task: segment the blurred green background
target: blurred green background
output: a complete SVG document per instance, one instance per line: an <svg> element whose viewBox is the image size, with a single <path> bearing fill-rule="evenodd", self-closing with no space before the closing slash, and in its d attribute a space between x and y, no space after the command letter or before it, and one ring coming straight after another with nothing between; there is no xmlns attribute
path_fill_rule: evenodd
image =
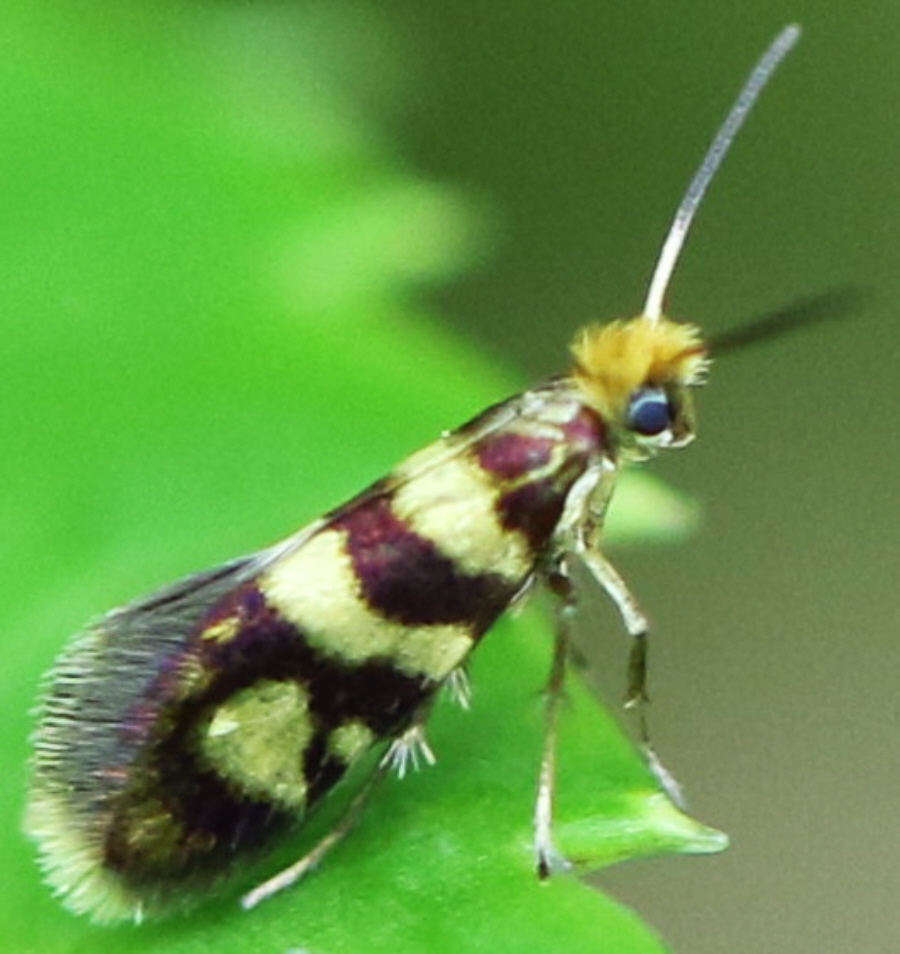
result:
<svg viewBox="0 0 900 954"><path fill-rule="evenodd" d="M732 835L733 849L715 858L634 863L604 872L603 888L636 908L680 952L897 950L900 940L896 912L897 787L898 539L900 460L887 411L896 404L897 329L900 125L897 120L899 8L894 4L522 3L123 3L8 0L0 24L0 285L3 303L0 542L7 668L26 674L2 698L12 756L4 798L14 826L33 683L70 632L92 614L177 575L269 542L355 491L413 448L504 394L564 367L567 338L582 320L627 315L638 309L660 240L701 153L753 59L786 20L802 22L806 35L753 116L707 200L669 297L670 311L714 331L840 283L859 282L874 293L865 314L719 363L699 401L700 441L654 468L703 503L701 532L678 547L621 549L615 558L653 618L653 720L656 743L685 786L694 812ZM614 656L609 693L620 693L621 646L605 638Z"/></svg>

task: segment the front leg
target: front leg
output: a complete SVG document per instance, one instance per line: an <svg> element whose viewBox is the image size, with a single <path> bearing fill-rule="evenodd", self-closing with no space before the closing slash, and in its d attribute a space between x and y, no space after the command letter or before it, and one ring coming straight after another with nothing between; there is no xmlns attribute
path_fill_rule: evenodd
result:
<svg viewBox="0 0 900 954"><path fill-rule="evenodd" d="M644 705L648 700L646 684L647 678L647 660L648 622L637 601L616 569L598 550L585 548L579 552L579 557L594 578L603 588L616 605L632 643L628 666L628 677L625 701L626 708L636 708L639 715L643 742L646 732Z"/></svg>
<svg viewBox="0 0 900 954"><path fill-rule="evenodd" d="M578 481L570 494L556 533L553 563L556 569L553 577L548 579L553 589L555 580L563 580L570 591L560 594L573 611L575 602L570 583L573 557L579 559L616 605L632 640L625 705L638 710L643 740L646 733L643 703L647 701L646 682L646 666L648 622L636 600L621 577L609 561L603 556L599 546L604 519L616 481L617 469L612 462L607 461L589 471Z"/></svg>
<svg viewBox="0 0 900 954"><path fill-rule="evenodd" d="M627 685L624 706L636 710L640 743L649 768L665 792L676 805L683 807L684 799L680 785L670 771L663 765L651 744L646 708L649 698L647 691L648 622L636 599L619 573L598 549L580 549L578 557L616 605L632 642L628 663Z"/></svg>

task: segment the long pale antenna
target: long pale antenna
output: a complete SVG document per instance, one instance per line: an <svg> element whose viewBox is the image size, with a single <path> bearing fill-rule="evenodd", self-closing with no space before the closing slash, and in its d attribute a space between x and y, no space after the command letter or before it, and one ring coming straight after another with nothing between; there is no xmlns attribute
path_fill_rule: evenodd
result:
<svg viewBox="0 0 900 954"><path fill-rule="evenodd" d="M784 28L773 41L752 71L710 146L698 170L694 176L676 213L660 253L649 288L643 313L644 317L656 322L661 316L664 296L694 216L706 190L725 156L733 140L769 79L799 38L801 31L799 25L791 24Z"/></svg>

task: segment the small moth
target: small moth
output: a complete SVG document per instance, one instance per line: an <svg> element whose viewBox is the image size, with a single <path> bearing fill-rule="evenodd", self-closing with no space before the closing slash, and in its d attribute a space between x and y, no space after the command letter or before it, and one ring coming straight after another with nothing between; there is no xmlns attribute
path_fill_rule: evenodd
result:
<svg viewBox="0 0 900 954"><path fill-rule="evenodd" d="M616 603L632 641L627 702L637 706L644 698L647 624L639 606L598 545L604 517L620 468L665 448L684 446L695 436L691 395L708 367L708 349L696 328L663 316L662 299L695 212L728 146L769 77L800 35L791 25L776 38L753 70L686 193L661 252L642 313L634 319L580 329L573 342L574 369L498 404L419 452L357 496L275 546L196 575L105 615L70 644L46 679L34 744L26 823L48 882L67 908L102 922L159 917L216 886L228 873L303 821L363 754L378 746L384 755L335 828L300 860L244 897L247 908L303 876L351 826L376 779L417 759L434 760L423 728L439 690L447 685L466 701L465 660L492 625L535 581L546 584L559 601L560 619L548 696L548 732L541 763L535 817L535 858L540 877L562 864L552 846L552 814L555 719L567 654L564 620L576 604L570 573L576 560L585 566ZM664 784L668 778L647 746L648 758Z"/></svg>

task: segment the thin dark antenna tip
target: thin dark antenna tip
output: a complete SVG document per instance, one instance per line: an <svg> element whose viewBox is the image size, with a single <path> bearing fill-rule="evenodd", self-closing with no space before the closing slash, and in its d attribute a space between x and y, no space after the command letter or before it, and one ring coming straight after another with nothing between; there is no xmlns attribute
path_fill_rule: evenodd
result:
<svg viewBox="0 0 900 954"><path fill-rule="evenodd" d="M871 290L861 285L844 285L791 303L784 307L712 337L708 342L710 356L717 357L827 321L842 320L856 316L865 310L873 298Z"/></svg>

